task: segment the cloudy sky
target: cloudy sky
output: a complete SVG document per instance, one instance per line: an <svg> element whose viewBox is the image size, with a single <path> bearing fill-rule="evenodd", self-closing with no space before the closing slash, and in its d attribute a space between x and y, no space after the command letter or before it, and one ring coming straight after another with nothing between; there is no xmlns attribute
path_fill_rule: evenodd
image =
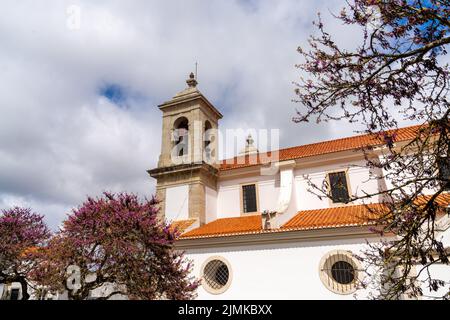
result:
<svg viewBox="0 0 450 320"><path fill-rule="evenodd" d="M154 182L145 171L155 166L160 152L161 113L156 106L186 87L185 80L198 60L199 89L224 115L220 128L252 128L281 129L281 147L301 144L350 135L355 128L338 123L318 126L293 124L290 120L300 106L290 101L294 98L292 81L298 79L299 71L293 66L301 61L296 49L300 45L306 45L307 36L312 32L312 21L321 10L327 29L332 31L343 45L352 46L357 42L358 32L343 28L329 13L338 13L344 1L314 1L308 0L258 1L254 0L104 1L32 1L2 0L0 26L0 209L16 205L30 206L46 216L48 222L54 229L72 208L80 204L87 195L99 195L103 190L135 192L148 197L154 192Z"/></svg>

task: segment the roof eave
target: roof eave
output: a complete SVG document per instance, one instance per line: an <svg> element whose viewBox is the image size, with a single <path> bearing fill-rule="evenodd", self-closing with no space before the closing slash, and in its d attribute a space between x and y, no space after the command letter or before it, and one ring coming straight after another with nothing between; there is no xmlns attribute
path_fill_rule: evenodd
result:
<svg viewBox="0 0 450 320"><path fill-rule="evenodd" d="M190 238L180 238L175 243L175 248L181 250L205 248L238 246L249 245L256 245L277 244L297 242L302 242L325 241L360 238L365 239L371 239L380 238L379 234L375 233L370 229L370 225L359 225L357 226L334 227L308 230L284 230L276 232L265 232L218 236L214 237ZM384 237L394 236L389 234Z"/></svg>

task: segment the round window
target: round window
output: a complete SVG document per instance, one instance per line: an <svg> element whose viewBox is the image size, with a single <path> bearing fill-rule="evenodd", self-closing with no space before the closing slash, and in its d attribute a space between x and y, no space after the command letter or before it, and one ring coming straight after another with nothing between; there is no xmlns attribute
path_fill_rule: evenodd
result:
<svg viewBox="0 0 450 320"><path fill-rule="evenodd" d="M353 266L349 263L345 261L338 261L333 264L331 268L331 273L334 280L341 284L349 284L353 282L355 278L355 271Z"/></svg>
<svg viewBox="0 0 450 320"><path fill-rule="evenodd" d="M219 294L225 291L229 287L231 280L230 268L228 263L222 258L213 258L208 260L205 264L203 268L203 285L206 290L211 293L215 294Z"/></svg>
<svg viewBox="0 0 450 320"><path fill-rule="evenodd" d="M358 261L353 256L351 252L347 251L336 250L329 253L323 257L320 263L320 278L325 286L332 292L340 294L349 294L354 292L357 288L358 279L359 275L358 270L360 269Z"/></svg>

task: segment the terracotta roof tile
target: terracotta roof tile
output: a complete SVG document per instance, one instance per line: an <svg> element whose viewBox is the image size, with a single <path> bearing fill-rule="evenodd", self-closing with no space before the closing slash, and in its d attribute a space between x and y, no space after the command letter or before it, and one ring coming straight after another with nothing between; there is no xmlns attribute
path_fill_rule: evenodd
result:
<svg viewBox="0 0 450 320"><path fill-rule="evenodd" d="M384 144L380 136L366 134L365 135L361 135L333 140L310 144L282 149L278 150L279 154L278 156L280 161L296 159L342 151L358 149L369 146L375 146ZM256 154L249 156L241 156L228 159L222 160L219 167L222 171L269 163L273 152L268 152L266 153ZM417 134L420 125L418 125L396 129L387 132L391 134L395 132L396 136L395 141L398 142L413 139Z"/></svg>
<svg viewBox="0 0 450 320"><path fill-rule="evenodd" d="M181 238L202 237L215 236L228 235L239 234L258 233L262 231L261 215L251 215L249 216L235 217L218 219L186 233L181 236Z"/></svg>
<svg viewBox="0 0 450 320"><path fill-rule="evenodd" d="M381 213L387 209L383 204L376 203L365 205L351 205L339 207L300 211L279 229L263 230L261 216L257 215L227 218L219 219L187 232L181 235L180 239L188 239L229 236L236 235L253 234L275 232L284 232L298 230L308 230L366 225L371 224L376 217L377 213ZM440 194L436 201L440 206L448 206L450 203L450 193Z"/></svg>
<svg viewBox="0 0 450 320"><path fill-rule="evenodd" d="M325 228L349 226L363 225L367 224L376 217L375 212L381 212L383 209L383 205L379 204L370 204L366 206L364 205L352 205L339 207L302 211L300 212L285 224L281 228L287 230L292 229L296 230Z"/></svg>
<svg viewBox="0 0 450 320"><path fill-rule="evenodd" d="M196 219L189 219L185 220L182 220L172 221L170 228L176 229L181 233L182 233L190 227L196 222Z"/></svg>
<svg viewBox="0 0 450 320"><path fill-rule="evenodd" d="M350 206L323 209L302 211L298 212L298 214L279 229L263 230L261 216L257 215L219 219L183 234L180 238L198 238L227 236L243 234L250 234L272 232L278 232L294 230L302 230L350 226L368 224L370 216L369 212L364 205L352 205ZM382 207L379 205L370 205L374 206Z"/></svg>
<svg viewBox="0 0 450 320"><path fill-rule="evenodd" d="M435 203L439 205L439 206L446 207L450 205L450 193L442 193L438 195L435 200ZM425 196L421 196L421 197L417 199L416 204L425 204L430 200L432 196L431 195L427 195Z"/></svg>

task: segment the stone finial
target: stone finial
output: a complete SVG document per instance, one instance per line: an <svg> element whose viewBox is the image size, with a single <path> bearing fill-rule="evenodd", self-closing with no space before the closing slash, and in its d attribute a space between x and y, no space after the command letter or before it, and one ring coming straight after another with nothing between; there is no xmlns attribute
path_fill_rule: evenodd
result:
<svg viewBox="0 0 450 320"><path fill-rule="evenodd" d="M254 140L251 135L252 134L249 134L246 140L247 146L249 147L253 147Z"/></svg>
<svg viewBox="0 0 450 320"><path fill-rule="evenodd" d="M254 145L254 140L250 133L246 139L246 146L241 151L239 154L241 155L245 155L250 154L257 153L259 152L257 148Z"/></svg>
<svg viewBox="0 0 450 320"><path fill-rule="evenodd" d="M198 83L193 72L191 72L189 76L189 78L186 82L190 88L194 88L196 87Z"/></svg>

